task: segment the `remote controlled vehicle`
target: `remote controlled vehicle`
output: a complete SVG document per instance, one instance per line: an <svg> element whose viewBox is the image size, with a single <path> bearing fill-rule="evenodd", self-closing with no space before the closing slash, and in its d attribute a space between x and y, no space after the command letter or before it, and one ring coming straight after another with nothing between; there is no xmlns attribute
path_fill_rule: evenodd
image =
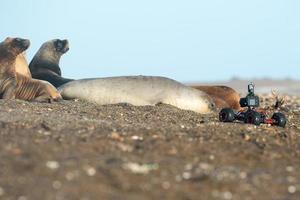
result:
<svg viewBox="0 0 300 200"><path fill-rule="evenodd" d="M282 127L285 127L286 123L286 118L284 114L279 112L274 113L272 117L268 119L266 112L261 110L259 111L255 109L260 106L259 105L259 97L254 94L254 85L255 84L251 83L248 86L248 93L246 97L240 99L240 106L243 107L247 107L249 108L237 112L230 108L224 108L220 111L219 116L219 120L222 122L232 122L236 120L256 125L260 125L261 123L275 125Z"/></svg>

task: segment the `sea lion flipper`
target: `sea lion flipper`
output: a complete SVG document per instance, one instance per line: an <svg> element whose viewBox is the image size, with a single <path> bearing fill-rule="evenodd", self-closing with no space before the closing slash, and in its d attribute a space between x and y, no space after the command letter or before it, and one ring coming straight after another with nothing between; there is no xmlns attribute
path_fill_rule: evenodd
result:
<svg viewBox="0 0 300 200"><path fill-rule="evenodd" d="M53 98L52 98L48 95L43 95L39 96L31 100L32 102L47 103L52 103L53 102Z"/></svg>
<svg viewBox="0 0 300 200"><path fill-rule="evenodd" d="M50 103L63 101L64 100L60 97L54 98L50 96L47 94L43 95L42 95L35 98L30 101L34 102L45 103Z"/></svg>

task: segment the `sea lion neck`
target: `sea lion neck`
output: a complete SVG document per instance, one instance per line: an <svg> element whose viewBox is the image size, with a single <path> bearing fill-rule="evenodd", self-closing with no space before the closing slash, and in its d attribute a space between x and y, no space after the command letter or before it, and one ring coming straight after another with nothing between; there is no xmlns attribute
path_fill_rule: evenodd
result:
<svg viewBox="0 0 300 200"><path fill-rule="evenodd" d="M32 74L38 70L44 68L48 69L58 74L59 75L61 75L61 71L59 67L60 57L61 59L62 54L58 52L56 52L54 48L52 43L48 42L43 45L42 46L33 58L29 65L30 70Z"/></svg>
<svg viewBox="0 0 300 200"><path fill-rule="evenodd" d="M10 74L14 74L15 72L15 68L16 58L17 56L11 53L3 51L0 50L0 72L1 76L8 73Z"/></svg>
<svg viewBox="0 0 300 200"><path fill-rule="evenodd" d="M10 51L2 47L0 47L0 63L7 61L12 61L16 59L17 55L18 54L11 52L13 51Z"/></svg>
<svg viewBox="0 0 300 200"><path fill-rule="evenodd" d="M36 63L46 62L44 63L59 65L60 60L61 56L61 55L56 52L44 50L41 51L41 50L33 57L35 58L33 58L31 63L32 63L38 62Z"/></svg>
<svg viewBox="0 0 300 200"><path fill-rule="evenodd" d="M29 67L31 71L32 74L36 74L34 73L38 72L43 69L47 69L61 76L61 71L59 65L59 63L51 61L52 60L47 59L43 59L37 58L39 59L34 59L30 62Z"/></svg>

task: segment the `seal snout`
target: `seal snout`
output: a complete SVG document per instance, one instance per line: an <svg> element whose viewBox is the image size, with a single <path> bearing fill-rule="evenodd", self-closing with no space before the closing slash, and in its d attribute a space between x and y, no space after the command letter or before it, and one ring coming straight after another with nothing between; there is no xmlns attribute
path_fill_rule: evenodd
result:
<svg viewBox="0 0 300 200"><path fill-rule="evenodd" d="M64 41L63 39L64 47L64 52L62 53L66 53L69 49L69 43L67 39L65 39Z"/></svg>
<svg viewBox="0 0 300 200"><path fill-rule="evenodd" d="M54 44L55 46L56 51L62 53L66 53L69 49L69 43L67 39L62 40L58 39L57 39Z"/></svg>
<svg viewBox="0 0 300 200"><path fill-rule="evenodd" d="M61 102L63 99L61 95L59 93L59 95L53 98L53 101L57 102Z"/></svg>
<svg viewBox="0 0 300 200"><path fill-rule="evenodd" d="M14 45L17 46L24 50L26 50L30 45L30 41L27 39L20 38L16 38L12 41L16 44Z"/></svg>
<svg viewBox="0 0 300 200"><path fill-rule="evenodd" d="M22 39L21 44L25 50L26 49L29 48L30 44L30 40L26 39Z"/></svg>

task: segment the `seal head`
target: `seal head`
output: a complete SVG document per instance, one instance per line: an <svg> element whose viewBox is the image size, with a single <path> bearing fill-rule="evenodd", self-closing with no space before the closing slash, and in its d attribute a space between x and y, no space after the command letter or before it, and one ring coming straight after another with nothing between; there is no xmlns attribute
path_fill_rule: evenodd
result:
<svg viewBox="0 0 300 200"><path fill-rule="evenodd" d="M17 56L27 49L30 45L30 41L26 39L18 38L13 38L7 37L4 41L0 43L0 73L2 74L8 72L15 73L15 61Z"/></svg>
<svg viewBox="0 0 300 200"><path fill-rule="evenodd" d="M61 70L59 66L59 63L62 55L68 52L69 48L69 44L68 40L53 39L53 40L48 41L43 44L35 55L31 62L30 61L29 67L33 78L44 80L48 81L49 82L56 87L58 87L63 84L73 80L74 79L68 79L61 77Z"/></svg>

